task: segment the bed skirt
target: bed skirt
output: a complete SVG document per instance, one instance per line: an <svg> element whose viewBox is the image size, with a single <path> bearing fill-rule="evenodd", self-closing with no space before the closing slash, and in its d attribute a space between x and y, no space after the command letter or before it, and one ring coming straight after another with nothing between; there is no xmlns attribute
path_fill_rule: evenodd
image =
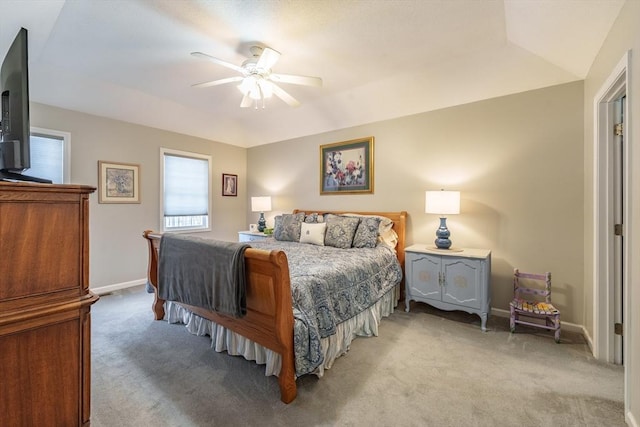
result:
<svg viewBox="0 0 640 427"><path fill-rule="evenodd" d="M281 358L279 354L256 343L214 322L194 314L177 303L165 301L166 318L169 323L183 323L191 334L200 336L209 335L212 341L211 347L217 352L224 352L236 356L242 356L248 360L252 360L259 364L265 364L265 376L279 375L281 364ZM367 310L338 325L334 335L321 339L321 345L324 357L324 363L317 368L313 373L319 377L323 376L325 369L330 369L335 360L349 350L350 343L358 336L378 336L378 326L382 318L388 316L393 313L400 296L400 286L398 285L385 294L381 299Z"/></svg>

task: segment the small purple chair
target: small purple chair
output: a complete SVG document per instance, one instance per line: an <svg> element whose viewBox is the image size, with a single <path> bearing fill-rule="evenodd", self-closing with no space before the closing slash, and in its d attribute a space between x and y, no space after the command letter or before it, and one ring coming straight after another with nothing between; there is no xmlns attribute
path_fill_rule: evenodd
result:
<svg viewBox="0 0 640 427"><path fill-rule="evenodd" d="M560 311L551 304L551 273L548 272L543 274L523 273L516 268L514 271L514 277L513 281L514 289L514 298L510 303L510 327L511 333L514 333L516 324L521 324L553 331L556 343L560 342L561 325L560 320ZM539 283L544 282L544 288L534 285ZM530 295L527 300L523 298L524 294ZM521 317L527 319L521 321ZM535 318L539 322L534 322Z"/></svg>

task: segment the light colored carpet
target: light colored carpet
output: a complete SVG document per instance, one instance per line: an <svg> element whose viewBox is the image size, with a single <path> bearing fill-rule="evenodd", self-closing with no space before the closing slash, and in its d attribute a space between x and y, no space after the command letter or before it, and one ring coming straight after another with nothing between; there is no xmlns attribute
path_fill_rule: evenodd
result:
<svg viewBox="0 0 640 427"><path fill-rule="evenodd" d="M381 322L380 337L356 339L347 355L340 358L322 379L310 375L298 379L298 398L288 406L280 402L277 378L264 376L264 367L240 358L211 351L209 337L194 337L182 326L154 320L150 308L153 296L138 287L103 296L92 308L92 426L287 426L296 425L321 426L624 426L623 367L594 361L582 336L564 332L559 345L544 331L530 330L512 334L508 333L508 318L490 317L488 333L481 333L479 317L460 312L444 312L416 302L409 314L401 303L396 312Z"/></svg>

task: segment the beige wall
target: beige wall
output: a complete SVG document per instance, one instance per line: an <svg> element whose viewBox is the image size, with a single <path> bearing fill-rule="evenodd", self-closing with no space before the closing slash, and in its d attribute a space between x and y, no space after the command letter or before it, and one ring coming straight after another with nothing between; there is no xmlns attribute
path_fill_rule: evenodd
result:
<svg viewBox="0 0 640 427"><path fill-rule="evenodd" d="M594 237L593 225L594 159L594 119L593 106L594 98L625 53L631 49L631 62L629 72L630 86L627 90L631 120L625 119L626 134L625 139L630 148L629 168L631 197L628 201L631 214L630 223L624 224L627 232L625 238L630 239L630 278L628 288L629 306L634 308L628 313L631 325L625 325L625 343L628 347L628 357L625 362L628 395L627 410L627 422L633 419L636 425L640 425L640 347L640 314L638 310L640 306L640 265L637 261L640 257L640 199L637 195L640 190L640 136L640 93L637 88L640 83L640 1L627 1L593 64L585 82L584 124L585 128L584 157L585 178L584 231L585 238L584 259L584 271L585 287L590 290L594 287L593 273L594 263L593 257ZM592 335L594 330L594 292L585 292L585 314L584 325Z"/></svg>
<svg viewBox="0 0 640 427"><path fill-rule="evenodd" d="M160 147L196 152L211 155L213 162L213 193L212 232L206 234L212 237L230 240L237 240L237 231L245 226L246 197L240 197L246 193L246 149L151 128L34 103L31 103L31 126L69 132L71 136L71 183L98 186L97 164L99 160L141 164L141 204L99 204L97 194L93 194L90 199L90 286L94 288L119 284L146 278L147 250L141 234L144 229L158 230L160 226L159 199L160 191L159 181ZM238 197L221 197L221 176L223 172L239 175Z"/></svg>
<svg viewBox="0 0 640 427"><path fill-rule="evenodd" d="M555 301L561 307L564 321L582 324L585 287L583 283L583 83L578 82L416 115L248 149L248 196L272 195L274 211L266 217L271 225L275 214L295 208L357 210L405 210L409 212L408 244L419 243L432 244L439 221L437 216L424 214L424 191L443 188L461 190L461 214L447 219L454 246L492 249L492 307L506 310L512 293L511 276L514 267L534 271L552 271ZM373 135L375 139L375 193L370 195L319 195L319 145ZM254 223L257 215L247 212Z"/></svg>

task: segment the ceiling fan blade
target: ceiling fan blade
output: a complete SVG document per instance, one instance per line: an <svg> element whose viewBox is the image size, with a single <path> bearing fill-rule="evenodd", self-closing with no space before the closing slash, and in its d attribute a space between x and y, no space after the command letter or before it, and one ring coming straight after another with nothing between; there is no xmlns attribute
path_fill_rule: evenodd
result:
<svg viewBox="0 0 640 427"><path fill-rule="evenodd" d="M295 107L299 106L301 103L294 98L288 93L278 86L272 82L273 93L290 106Z"/></svg>
<svg viewBox="0 0 640 427"><path fill-rule="evenodd" d="M199 58L208 60L217 64L221 65L239 72L244 74L244 69L241 67L223 60L214 57L200 52L192 52L191 55Z"/></svg>
<svg viewBox="0 0 640 427"><path fill-rule="evenodd" d="M278 60L281 54L271 48L265 47L262 52L256 64L256 68L266 70L271 69Z"/></svg>
<svg viewBox="0 0 640 427"><path fill-rule="evenodd" d="M279 83L286 83L309 86L322 87L322 79L318 77L296 75L280 74L275 74L273 73L269 75L271 79Z"/></svg>
<svg viewBox="0 0 640 427"><path fill-rule="evenodd" d="M241 108L246 108L251 107L252 103L253 105L254 100L247 94L248 95L244 95L240 105Z"/></svg>
<svg viewBox="0 0 640 427"><path fill-rule="evenodd" d="M204 82L192 85L192 87L203 88L230 83L240 81L245 77L239 76L234 76L236 77L231 77L212 81Z"/></svg>

